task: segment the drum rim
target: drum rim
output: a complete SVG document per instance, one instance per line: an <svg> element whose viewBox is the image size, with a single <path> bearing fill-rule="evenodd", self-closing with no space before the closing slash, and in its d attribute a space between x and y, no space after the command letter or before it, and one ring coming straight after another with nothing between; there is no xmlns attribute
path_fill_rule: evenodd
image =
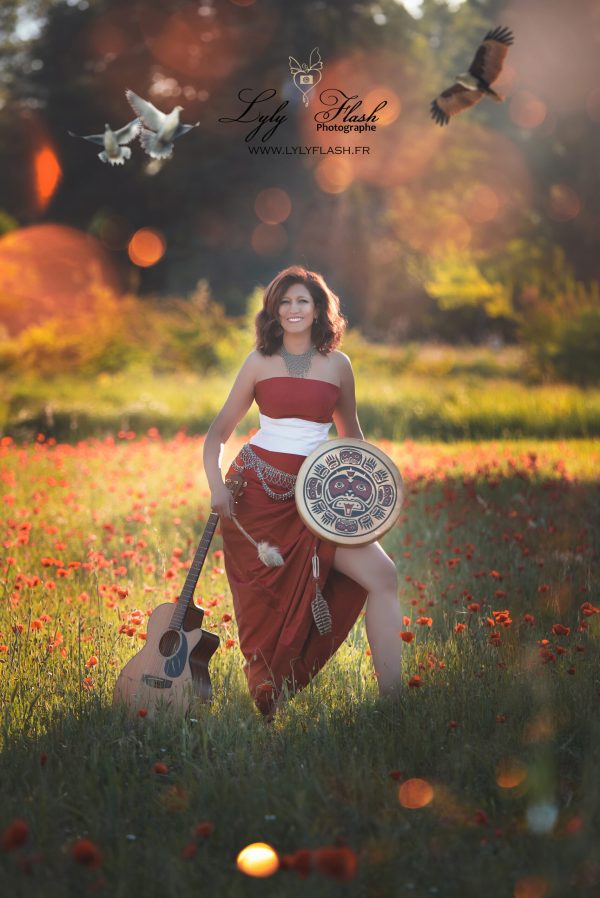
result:
<svg viewBox="0 0 600 898"><path fill-rule="evenodd" d="M396 523L400 514L405 498L405 486L401 473L394 461L381 448L365 439L346 437L338 437L334 439L326 440L319 444L304 460L298 472L295 489L295 500L297 509L302 521L311 532L320 538L345 547L366 545L374 542L383 537ZM340 447L354 446L358 448L365 447L396 473L398 489L394 507L383 531L376 529L375 535L371 532L358 537L348 538L338 542L332 534L315 525L305 517L302 506L298 499L300 495L303 501L302 491L307 472L315 461L324 451L323 447L330 451Z"/></svg>

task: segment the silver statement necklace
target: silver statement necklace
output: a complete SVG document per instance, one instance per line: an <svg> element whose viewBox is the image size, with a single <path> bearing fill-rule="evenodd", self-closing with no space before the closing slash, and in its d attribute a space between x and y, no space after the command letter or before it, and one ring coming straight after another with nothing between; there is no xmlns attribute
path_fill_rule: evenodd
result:
<svg viewBox="0 0 600 898"><path fill-rule="evenodd" d="M289 352L282 343L280 349L280 353L290 376L295 377L305 377L311 366L312 360L317 350L313 344L310 349L303 353L299 354L294 354Z"/></svg>

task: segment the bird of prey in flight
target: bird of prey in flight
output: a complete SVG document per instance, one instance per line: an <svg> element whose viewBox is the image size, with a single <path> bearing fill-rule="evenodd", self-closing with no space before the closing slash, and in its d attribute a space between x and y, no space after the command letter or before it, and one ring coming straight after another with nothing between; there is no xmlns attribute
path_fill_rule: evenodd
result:
<svg viewBox="0 0 600 898"><path fill-rule="evenodd" d="M173 142L201 123L197 122L193 125L179 123L179 117L183 106L176 106L167 114L160 111L150 102L141 98L128 88L125 92L128 101L145 126L142 130L140 136L140 142L147 154L156 159L165 159L171 157L173 150Z"/></svg>
<svg viewBox="0 0 600 898"><path fill-rule="evenodd" d="M455 76L455 83L431 102L431 115L435 122L442 126L448 123L452 116L476 104L486 95L498 102L504 101L490 86L499 76L509 46L514 42L514 36L510 28L498 26L486 34L475 55L468 72Z"/></svg>
<svg viewBox="0 0 600 898"><path fill-rule="evenodd" d="M69 135L87 140L104 147L103 151L97 154L101 161L113 165L123 165L131 156L131 149L124 145L130 143L142 131L142 123L138 117L117 131L113 131L106 122L104 134L88 135L78 135L68 130Z"/></svg>

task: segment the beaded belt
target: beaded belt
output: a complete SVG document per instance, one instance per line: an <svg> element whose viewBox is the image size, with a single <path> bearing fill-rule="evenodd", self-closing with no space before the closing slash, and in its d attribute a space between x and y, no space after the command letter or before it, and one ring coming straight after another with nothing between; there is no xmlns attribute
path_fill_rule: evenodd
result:
<svg viewBox="0 0 600 898"><path fill-rule="evenodd" d="M296 475L285 472L271 465L258 456L247 442L242 448L237 457L241 459L242 465L237 465L235 458L231 465L238 471L243 471L246 467L255 470L265 492L268 496L276 500L281 501L291 498L295 492ZM273 486L287 487L287 491L283 493L275 493L267 483L267 479Z"/></svg>

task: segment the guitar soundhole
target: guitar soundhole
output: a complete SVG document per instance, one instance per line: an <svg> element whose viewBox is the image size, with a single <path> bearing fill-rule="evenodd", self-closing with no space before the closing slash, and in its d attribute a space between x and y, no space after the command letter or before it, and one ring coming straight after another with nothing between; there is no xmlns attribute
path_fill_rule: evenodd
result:
<svg viewBox="0 0 600 898"><path fill-rule="evenodd" d="M178 631L172 630L167 630L162 636L159 643L159 651L163 657L170 657L175 654L179 647L180 643L180 635Z"/></svg>

